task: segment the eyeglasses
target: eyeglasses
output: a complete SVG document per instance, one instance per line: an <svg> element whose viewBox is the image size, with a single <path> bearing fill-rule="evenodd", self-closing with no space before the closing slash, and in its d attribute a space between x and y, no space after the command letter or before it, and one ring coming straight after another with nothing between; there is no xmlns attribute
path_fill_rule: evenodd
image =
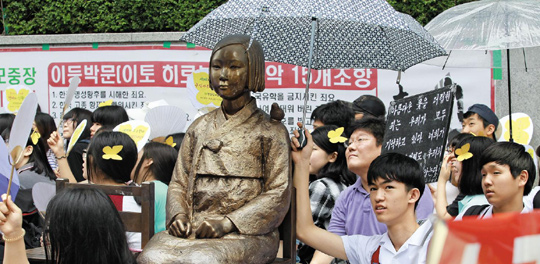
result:
<svg viewBox="0 0 540 264"><path fill-rule="evenodd" d="M85 159L87 158L87 149L84 149L82 153L82 158Z"/></svg>
<svg viewBox="0 0 540 264"><path fill-rule="evenodd" d="M71 118L64 120L64 123L68 125L69 125L73 124L74 120L73 118Z"/></svg>
<svg viewBox="0 0 540 264"><path fill-rule="evenodd" d="M363 142L370 140L370 138L361 136L362 137L360 137L356 139L349 139L349 140L344 142L344 146L347 148L352 145L355 144L357 145Z"/></svg>

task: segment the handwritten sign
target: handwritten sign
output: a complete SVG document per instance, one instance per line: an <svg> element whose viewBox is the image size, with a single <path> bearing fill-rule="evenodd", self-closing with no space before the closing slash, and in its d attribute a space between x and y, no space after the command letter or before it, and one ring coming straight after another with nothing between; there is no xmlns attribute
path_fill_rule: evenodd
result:
<svg viewBox="0 0 540 264"><path fill-rule="evenodd" d="M130 120L132 121L127 121L120 124L116 126L113 130L114 131L122 132L130 136L136 144L138 151L142 150L142 149L148 140L151 131L150 126L146 122L138 120Z"/></svg>
<svg viewBox="0 0 540 264"><path fill-rule="evenodd" d="M5 95L3 98L4 101L3 104L6 111L11 113L18 112L20 107L21 107L22 103L26 97L31 92L27 87L20 85L16 85L18 86L12 86L7 89L6 88Z"/></svg>
<svg viewBox="0 0 540 264"><path fill-rule="evenodd" d="M439 173L441 161L444 153L448 130L450 122L454 96L449 88L443 88L396 101L393 101L390 105L388 113L384 139L382 147L382 153L393 152L401 153L417 160L423 168L426 182L436 182Z"/></svg>
<svg viewBox="0 0 540 264"><path fill-rule="evenodd" d="M208 69L204 69L202 70L197 70L191 75L188 78L187 88L190 95L190 99L193 105L198 109L208 106L220 107L222 98L218 95L210 88Z"/></svg>

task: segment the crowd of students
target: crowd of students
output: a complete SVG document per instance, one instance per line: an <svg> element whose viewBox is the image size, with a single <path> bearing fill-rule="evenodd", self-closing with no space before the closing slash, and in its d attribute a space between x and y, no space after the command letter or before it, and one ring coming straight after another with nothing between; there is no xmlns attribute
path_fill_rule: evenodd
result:
<svg viewBox="0 0 540 264"><path fill-rule="evenodd" d="M495 142L494 135L498 125L498 118L487 106L478 104L472 105L464 116L462 133L449 140L437 184L428 186L424 181L422 169L416 161L401 154L389 153L380 155L384 136L386 108L381 100L374 96L364 95L353 102L335 101L316 108L311 116L314 128L311 133L306 130L307 146L299 149L296 130L291 143L294 172L293 179L297 192L297 213L298 261L302 263L344 263L346 259L351 263L425 263L428 245L433 231L430 215L434 213L441 218L460 220L465 216L476 215L480 218L487 218L495 214L507 212L529 212L540 205L539 187L532 189L537 170L531 156L517 143ZM155 233L165 230L167 188L172 176L183 134L174 134L165 142L149 142L139 152L134 141L126 134L111 131L115 126L129 119L125 110L118 106L103 106L92 112L76 107L64 115L62 134L58 132L54 121L50 115L38 112L20 162L15 165L20 178L20 190L14 202L5 195L0 203L0 228L5 242L4 259L25 261L24 248L39 247L43 243L52 253L50 258L59 263L75 263L84 258L91 263L135 263L131 250L140 250L140 234L126 233L116 209L138 211L141 207L133 198L111 199L98 190L74 188L55 196L48 205L45 220L40 216L32 200L32 188L38 181L53 184L58 177L74 182L110 185L140 184L151 181L155 183ZM3 138L8 144L11 125L14 119L13 114L0 114L0 129ZM74 134L75 128L84 121L88 124L68 153L67 148ZM100 237L97 228L107 228L108 237Z"/></svg>
<svg viewBox="0 0 540 264"><path fill-rule="evenodd" d="M1 250L7 263L22 263L27 262L23 249L39 247L44 245L49 248L46 252L55 252L47 258L59 263L100 263L136 263L131 251L141 251L141 233L126 232L117 211L141 211L140 204L131 196L105 196L101 191L82 188L74 188L55 196L48 204L45 219L34 205L32 190L36 183L43 182L54 186L56 178L65 178L74 183L112 185L139 185L145 182L153 182L155 197L154 229L156 233L165 230L166 204L167 189L172 176L182 138L182 133L171 135L167 142L161 139L156 142L149 142L139 152L131 137L124 133L112 131L114 127L129 120L127 113L121 106L100 106L93 113L85 109L75 108L66 113L63 120L62 133L59 133L53 118L49 115L38 111L21 159L15 166L19 175L20 189L14 201L10 197L4 196L0 205L0 230L3 234L5 248ZM0 126L2 138L9 144L10 129L14 119L13 114L0 114ZM75 130L83 122L88 123L77 137L68 152L67 147L74 136Z"/></svg>
<svg viewBox="0 0 540 264"><path fill-rule="evenodd" d="M507 142L495 142L495 132L498 126L498 118L487 106L479 104L472 105L465 114L461 133L450 139L441 167L437 185L425 185L422 170L416 161L400 154L393 153L381 154L381 147L385 128L384 105L376 98L360 98L353 103L356 121L345 125L345 132L333 130L326 135L331 139L342 135L346 148L345 154L347 169L358 176L358 180L340 193L331 212L330 223L326 226L321 226L317 209L320 195L312 190L317 181L311 176L314 159L319 147L315 137L325 125L338 123L343 126L343 115L332 118L335 112L346 113L335 109L343 108L346 103L334 103L333 111L329 109L329 104L313 111L315 128L312 135L306 130L308 144L300 150L297 138L298 133L292 138L294 170L294 185L297 190L297 239L317 250L310 256L299 254L301 263L339 263L347 260L352 263L426 263L427 250L433 231L432 222L434 217L429 217L433 212L441 218L449 220L461 220L465 216L475 216L479 218L488 218L499 213L527 213L540 206L539 187L531 191L536 174L536 169L532 157L521 144ZM374 109L382 109L377 116ZM351 113L348 120L355 119ZM358 106L362 101L364 108Z"/></svg>

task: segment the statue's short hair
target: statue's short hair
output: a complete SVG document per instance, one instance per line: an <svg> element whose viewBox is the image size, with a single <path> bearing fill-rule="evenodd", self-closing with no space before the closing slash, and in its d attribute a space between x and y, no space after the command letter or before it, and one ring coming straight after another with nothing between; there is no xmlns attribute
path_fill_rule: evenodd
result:
<svg viewBox="0 0 540 264"><path fill-rule="evenodd" d="M229 35L220 40L213 48L212 53L210 59L209 71L212 71L212 60L215 53L221 49L227 46L234 45L240 45L246 50L248 61L248 89L253 92L262 92L265 88L265 64L264 53L262 47L260 43L254 39L253 39L250 47L250 36L244 35ZM212 88L211 78L209 78L210 82L210 87Z"/></svg>

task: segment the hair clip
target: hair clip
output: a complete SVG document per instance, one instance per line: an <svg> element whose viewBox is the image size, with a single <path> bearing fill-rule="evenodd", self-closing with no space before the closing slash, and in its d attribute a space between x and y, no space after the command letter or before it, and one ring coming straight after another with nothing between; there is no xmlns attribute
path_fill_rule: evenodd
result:
<svg viewBox="0 0 540 264"><path fill-rule="evenodd" d="M123 149L123 145L116 145L112 147L108 146L105 146L103 149L103 153L102 158L105 160L110 160L108 159L117 160L122 160L122 158L118 153Z"/></svg>
<svg viewBox="0 0 540 264"><path fill-rule="evenodd" d="M165 143L168 145L172 147L175 147L176 145L176 143L174 141L172 136L168 136L170 137L167 137Z"/></svg>
<svg viewBox="0 0 540 264"><path fill-rule="evenodd" d="M111 106L113 101L112 99L110 100L105 101L101 103L100 103L98 107L109 106Z"/></svg>
<svg viewBox="0 0 540 264"><path fill-rule="evenodd" d="M332 143L343 143L348 139L345 137L341 136L344 131L344 127L340 127L336 129L329 131L327 135L328 135L329 141Z"/></svg>
<svg viewBox="0 0 540 264"><path fill-rule="evenodd" d="M34 145L36 145L41 136L40 134L37 130L33 130L32 134L31 135L31 140Z"/></svg>
<svg viewBox="0 0 540 264"><path fill-rule="evenodd" d="M470 143L467 143L460 148L455 150L455 154L457 154L458 155L457 160L459 161L463 161L469 159L473 157L473 154L469 152L470 147Z"/></svg>

